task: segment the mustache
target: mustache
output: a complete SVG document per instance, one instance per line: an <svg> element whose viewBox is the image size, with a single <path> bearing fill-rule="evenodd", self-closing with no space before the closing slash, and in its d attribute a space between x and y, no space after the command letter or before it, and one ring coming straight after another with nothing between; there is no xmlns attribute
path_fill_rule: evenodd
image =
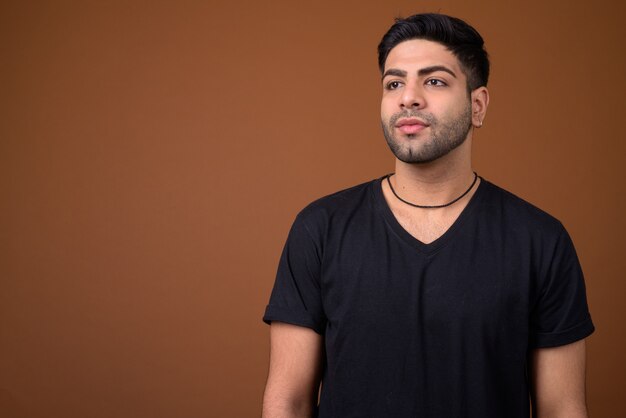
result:
<svg viewBox="0 0 626 418"><path fill-rule="evenodd" d="M432 124L436 122L435 116L429 113L416 111L412 111L404 110L406 111L399 112L391 116L389 123L390 126L394 126L399 119L404 118L417 118L424 121L429 124Z"/></svg>

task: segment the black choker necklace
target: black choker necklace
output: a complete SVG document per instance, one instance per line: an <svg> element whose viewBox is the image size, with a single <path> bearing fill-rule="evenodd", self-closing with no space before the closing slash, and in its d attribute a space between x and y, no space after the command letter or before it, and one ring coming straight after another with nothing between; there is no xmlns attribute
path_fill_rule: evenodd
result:
<svg viewBox="0 0 626 418"><path fill-rule="evenodd" d="M451 205L463 198L466 194L467 195L477 182L478 176L476 172L474 172L474 180L466 191L458 197L448 203L440 205L418 205L407 201L403 199L397 194L392 185L390 181L390 176L394 174L389 174L385 176L387 180L389 186L391 190L395 197L404 203L414 207L425 209L433 209L446 207Z"/></svg>

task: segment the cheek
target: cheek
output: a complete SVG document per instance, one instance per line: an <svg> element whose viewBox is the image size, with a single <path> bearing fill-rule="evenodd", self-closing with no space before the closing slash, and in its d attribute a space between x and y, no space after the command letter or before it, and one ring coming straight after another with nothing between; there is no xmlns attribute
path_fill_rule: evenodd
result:
<svg viewBox="0 0 626 418"><path fill-rule="evenodd" d="M383 97L381 101L381 118L384 120L389 118L395 111L396 110L391 100L387 97Z"/></svg>
<svg viewBox="0 0 626 418"><path fill-rule="evenodd" d="M393 115L393 113L386 111L383 109L381 109L381 123L385 125L389 125Z"/></svg>
<svg viewBox="0 0 626 418"><path fill-rule="evenodd" d="M465 104L460 105L456 104L446 106L437 106L431 109L432 113L436 116L438 120L443 121L449 121L458 119L461 115L465 113L466 109Z"/></svg>

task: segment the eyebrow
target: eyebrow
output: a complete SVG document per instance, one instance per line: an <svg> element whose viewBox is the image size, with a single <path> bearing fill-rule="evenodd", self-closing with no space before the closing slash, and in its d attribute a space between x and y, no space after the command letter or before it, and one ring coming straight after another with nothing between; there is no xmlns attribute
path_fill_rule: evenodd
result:
<svg viewBox="0 0 626 418"><path fill-rule="evenodd" d="M426 67L418 70L418 76L424 76L439 71L447 72L455 78L457 78L456 74L452 70L445 66L441 65L433 65L435 66ZM391 68L385 71L381 79L383 79L388 76L393 76L406 77L407 72L403 70Z"/></svg>
<svg viewBox="0 0 626 418"><path fill-rule="evenodd" d="M449 73L451 75L455 78L457 78L456 74L450 69L442 65L434 65L436 66L432 66L421 69L418 72L418 76L422 76L430 74L434 72L441 71Z"/></svg>
<svg viewBox="0 0 626 418"><path fill-rule="evenodd" d="M388 76L395 76L402 77L406 77L407 73L406 71L392 68L384 72L384 73L381 78L382 79L383 79Z"/></svg>

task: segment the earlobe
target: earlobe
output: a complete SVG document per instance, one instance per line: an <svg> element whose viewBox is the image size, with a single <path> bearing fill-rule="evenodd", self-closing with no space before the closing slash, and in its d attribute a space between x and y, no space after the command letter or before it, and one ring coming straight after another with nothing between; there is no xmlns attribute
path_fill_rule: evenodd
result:
<svg viewBox="0 0 626 418"><path fill-rule="evenodd" d="M486 87L483 86L476 89L471 93L472 109L472 125L476 128L482 127L484 119L486 115L486 111L489 103L489 93Z"/></svg>

